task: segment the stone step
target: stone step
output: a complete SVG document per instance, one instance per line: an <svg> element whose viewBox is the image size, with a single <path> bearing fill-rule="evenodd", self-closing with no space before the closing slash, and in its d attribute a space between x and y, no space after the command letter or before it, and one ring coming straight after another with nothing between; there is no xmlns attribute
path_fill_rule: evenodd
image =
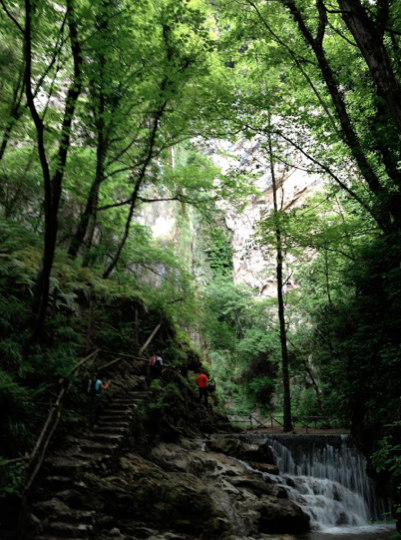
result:
<svg viewBox="0 0 401 540"><path fill-rule="evenodd" d="M113 410L109 410L103 415L103 414L99 417L99 421L104 415L105 416L109 418L114 418L114 420L132 418L133 414L132 410L126 411Z"/></svg>
<svg viewBox="0 0 401 540"><path fill-rule="evenodd" d="M107 415L110 416L119 416L124 417L132 415L132 409L130 408L120 409L122 408L108 408L107 411Z"/></svg>
<svg viewBox="0 0 401 540"><path fill-rule="evenodd" d="M100 443L89 440L84 440L79 443L74 451L74 455L76 453L76 449L78 454L81 453L88 454L88 453L111 454L117 449L119 445L117 444L104 442ZM102 433L98 433L96 434L102 435Z"/></svg>
<svg viewBox="0 0 401 540"><path fill-rule="evenodd" d="M111 410L124 410L131 411L133 405L135 405L135 403L133 403L132 401L128 403L116 403L106 408L105 408L103 412L106 413L110 411Z"/></svg>
<svg viewBox="0 0 401 540"><path fill-rule="evenodd" d="M89 534L93 531L93 526L89 524L83 523L76 524L62 521L55 521L50 523L48 529L50 534L56 535L60 538L89 538Z"/></svg>
<svg viewBox="0 0 401 540"><path fill-rule="evenodd" d="M94 430L88 431L84 433L80 438L71 436L67 437L67 441L73 445L74 447L90 443L91 444L95 442L99 443L112 444L117 444L124 439L124 433L105 433L97 426Z"/></svg>
<svg viewBox="0 0 401 540"><path fill-rule="evenodd" d="M75 489L69 489L60 491L54 493L53 496L64 503L69 506L73 505L75 500L79 499L79 492ZM81 486L80 486L78 481L77 486L79 488L83 487Z"/></svg>
<svg viewBox="0 0 401 540"><path fill-rule="evenodd" d="M80 437L73 437L69 436L67 439L72 445L72 451L75 452L77 448L86 448L90 446L101 451L102 448L110 448L111 451L117 448L119 441L123 439L126 432L126 430L123 432L111 433L103 432L103 430L98 428L95 429L87 432ZM100 438L103 437L104 441L100 442L95 440L95 438Z"/></svg>
<svg viewBox="0 0 401 540"><path fill-rule="evenodd" d="M70 486L73 482L71 478L71 477L66 476L54 475L55 476L50 475L46 477L45 477L42 482L42 486L47 487L53 490L53 491L61 489L65 489Z"/></svg>
<svg viewBox="0 0 401 540"><path fill-rule="evenodd" d="M119 419L113 416L106 416L106 415L99 418L97 426L98 425L99 426L107 424L111 424L115 426L122 427L128 426L130 425L129 420L125 419Z"/></svg>
<svg viewBox="0 0 401 540"><path fill-rule="evenodd" d="M106 408L105 406L105 410L116 409L129 409L132 403L132 400L126 400L128 401L123 400L125 401L114 401L110 403Z"/></svg>
<svg viewBox="0 0 401 540"><path fill-rule="evenodd" d="M38 502L33 505L35 515L46 517L51 520L79 524L81 523L89 525L95 525L95 511L74 509L69 506L63 501L58 498L54 497L51 499Z"/></svg>
<svg viewBox="0 0 401 540"><path fill-rule="evenodd" d="M110 402L109 406L112 405L116 404L125 405L131 405L133 401L133 397L127 397L123 398L119 398L115 399L111 402Z"/></svg>
<svg viewBox="0 0 401 540"><path fill-rule="evenodd" d="M74 477L77 473L88 469L90 464L87 460L72 459L67 457L57 457L52 459L48 461L49 466L50 466L53 474L56 475Z"/></svg>
<svg viewBox="0 0 401 540"><path fill-rule="evenodd" d="M113 443L117 444L123 441L124 437L124 435L118 434L112 434L93 431L84 438L86 438L88 442L109 443Z"/></svg>
<svg viewBox="0 0 401 540"><path fill-rule="evenodd" d="M95 433L115 434L119 434L124 435L128 430L129 425L127 422L127 425L121 426L115 426L111 424L107 425L108 424L100 425L102 426L99 425L92 430Z"/></svg>
<svg viewBox="0 0 401 540"><path fill-rule="evenodd" d="M60 538L61 537L52 535L45 534L37 537L37 540L60 540ZM63 537L63 540L75 540L77 539Z"/></svg>
<svg viewBox="0 0 401 540"><path fill-rule="evenodd" d="M70 454L74 457L78 459L85 460L90 464L107 462L112 456L113 455L99 452L96 453L88 451L89 452L81 451L76 452L78 453Z"/></svg>

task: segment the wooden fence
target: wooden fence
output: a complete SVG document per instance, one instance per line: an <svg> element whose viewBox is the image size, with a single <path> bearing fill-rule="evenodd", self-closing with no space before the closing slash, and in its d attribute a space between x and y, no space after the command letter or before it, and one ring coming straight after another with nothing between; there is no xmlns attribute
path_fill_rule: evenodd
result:
<svg viewBox="0 0 401 540"><path fill-rule="evenodd" d="M256 428L272 429L276 427L283 427L284 423L283 416L279 415L267 415L262 417L254 413L246 416L236 415L228 415L228 418L231 424L238 424L245 427L249 425L249 429ZM292 415L292 423L294 427L298 427L305 428L306 434L310 428L329 429L337 425L338 422L336 418L329 418L321 416Z"/></svg>

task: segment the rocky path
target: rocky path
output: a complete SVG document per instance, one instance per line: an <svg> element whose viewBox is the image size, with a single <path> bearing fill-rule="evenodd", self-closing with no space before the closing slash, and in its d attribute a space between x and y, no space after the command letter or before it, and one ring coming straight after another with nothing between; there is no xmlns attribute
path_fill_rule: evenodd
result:
<svg viewBox="0 0 401 540"><path fill-rule="evenodd" d="M96 516L94 511L84 511L79 509L79 491L83 489L84 485L80 479L81 474L88 471L102 475L113 466L113 461L117 459L119 450L129 437L133 413L140 403L148 397L151 392L129 392L122 396L116 397L104 408L99 418L98 424L93 431L87 431L70 435L67 439L67 446L58 455L47 460L45 468L45 475L40 484L36 489L31 504L31 529L29 537L36 540L72 540L78 538L93 538L96 528Z"/></svg>

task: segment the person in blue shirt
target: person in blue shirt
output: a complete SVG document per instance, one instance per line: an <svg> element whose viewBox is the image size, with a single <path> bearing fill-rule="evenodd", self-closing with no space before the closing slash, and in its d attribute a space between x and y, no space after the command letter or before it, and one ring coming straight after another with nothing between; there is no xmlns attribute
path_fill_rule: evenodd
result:
<svg viewBox="0 0 401 540"><path fill-rule="evenodd" d="M100 378L97 375L92 378L93 391L92 408L91 410L90 425L91 430L96 425L98 420L101 408L102 391L107 390L111 383L110 379L104 384Z"/></svg>

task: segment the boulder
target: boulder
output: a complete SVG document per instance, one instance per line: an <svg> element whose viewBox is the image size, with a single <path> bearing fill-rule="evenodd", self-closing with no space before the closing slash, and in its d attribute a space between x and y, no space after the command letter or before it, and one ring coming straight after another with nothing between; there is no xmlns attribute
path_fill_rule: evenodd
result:
<svg viewBox="0 0 401 540"><path fill-rule="evenodd" d="M268 499L260 512L260 517L258 521L258 528L260 532L271 534L291 534L300 533L309 530L310 517L305 513L292 501L280 499Z"/></svg>
<svg viewBox="0 0 401 540"><path fill-rule="evenodd" d="M285 487L276 484L263 472L251 469L234 457L214 451L219 447L241 456L246 453L255 455L260 450L235 439L214 439L207 442L208 453L196 447L196 442L183 442L182 445L161 443L152 450L151 457L165 470L169 470L189 478L197 477L207 491L215 506L215 512L225 515L225 520L230 522L233 530L244 537L254 534L257 535L261 533L273 534L278 533L283 534L306 530L309 525L309 517L294 503L288 500ZM251 462L256 467L259 463Z"/></svg>
<svg viewBox="0 0 401 540"><path fill-rule="evenodd" d="M214 538L231 531L231 525L224 514L217 508L202 482L190 473L168 473L164 471L157 465L135 454L131 453L120 459L121 471L119 475L100 478L87 474L84 481L89 485L90 492L96 494L96 507L102 506L102 510L114 516L117 520L138 519L145 519L148 523L180 533L198 535L203 534L208 537Z"/></svg>
<svg viewBox="0 0 401 540"><path fill-rule="evenodd" d="M231 540L236 535L242 538L258 537L262 534L289 534L306 530L309 525L309 517L294 503L287 499L287 491L283 485L277 485L267 474L249 467L235 457L214 451L205 451L204 441L181 439L179 443L160 442L149 454L148 459L132 452L120 457L117 472L100 477L92 472L85 472L75 485L73 506L81 511L96 510L96 522L102 534L124 540L133 537L146 540L152 537L168 540L169 533L171 540L187 536L225 540ZM254 455L260 450L235 439L224 439L223 448L241 455Z"/></svg>
<svg viewBox="0 0 401 540"><path fill-rule="evenodd" d="M267 483L254 475L241 476L230 478L230 482L233 486L246 489L255 493L258 497L265 496L269 496L276 497L282 499L287 499L287 493L284 487Z"/></svg>

